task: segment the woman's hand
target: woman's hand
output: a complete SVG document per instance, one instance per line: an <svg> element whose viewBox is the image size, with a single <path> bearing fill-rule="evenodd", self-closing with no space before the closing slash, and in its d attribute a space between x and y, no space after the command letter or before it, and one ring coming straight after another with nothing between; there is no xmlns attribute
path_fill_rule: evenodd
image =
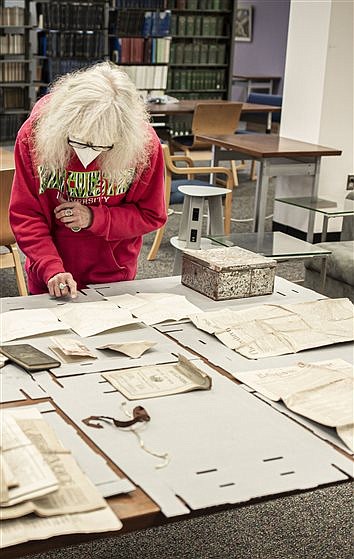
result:
<svg viewBox="0 0 354 559"><path fill-rule="evenodd" d="M57 274L51 278L49 280L47 284L48 288L49 294L54 297L66 297L70 293L71 298L77 298L77 284L73 278L72 273L63 272Z"/></svg>
<svg viewBox="0 0 354 559"><path fill-rule="evenodd" d="M74 231L78 231L81 229L88 228L92 223L93 217L92 210L88 207L84 205L79 202L74 202L66 201L58 205L54 210L54 212L56 219L60 220L65 226L74 230Z"/></svg>

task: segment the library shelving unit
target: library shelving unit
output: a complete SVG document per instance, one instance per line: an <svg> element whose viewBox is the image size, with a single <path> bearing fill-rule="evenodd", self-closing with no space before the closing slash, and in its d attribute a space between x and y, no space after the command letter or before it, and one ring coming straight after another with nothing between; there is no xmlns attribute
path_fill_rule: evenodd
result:
<svg viewBox="0 0 354 559"><path fill-rule="evenodd" d="M234 19L235 4L234 0L167 0L167 7L172 11L171 24L171 34L172 38L167 87L167 94L180 99L230 99L231 95L234 41ZM174 129L174 134L181 134L190 133L190 127L191 117L173 117L171 124Z"/></svg>
<svg viewBox="0 0 354 559"><path fill-rule="evenodd" d="M109 33L110 59L124 68L144 98L164 95L166 88L171 38L170 37L171 11L166 9L166 0L112 0L109 15Z"/></svg>
<svg viewBox="0 0 354 559"><path fill-rule="evenodd" d="M17 132L29 113L31 102L31 89L32 83L31 74L29 33L30 28L29 9L29 0L21 0L13 1L0 0L0 144L13 143Z"/></svg>
<svg viewBox="0 0 354 559"><path fill-rule="evenodd" d="M109 4L108 0L60 0L54 1L45 0L32 2L35 6L34 15L36 26L34 30L36 36L32 43L37 45L37 51L34 57L37 63L36 79L35 83L38 97L46 93L48 85L59 76L108 58L108 12Z"/></svg>

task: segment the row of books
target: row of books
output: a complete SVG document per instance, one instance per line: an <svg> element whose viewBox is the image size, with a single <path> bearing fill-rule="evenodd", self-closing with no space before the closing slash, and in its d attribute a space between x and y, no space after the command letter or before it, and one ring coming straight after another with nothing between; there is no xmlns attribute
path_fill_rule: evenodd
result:
<svg viewBox="0 0 354 559"><path fill-rule="evenodd" d="M20 127L23 123L27 115L20 114L22 115L16 114L0 114L0 141L2 142L6 141L10 141L14 139Z"/></svg>
<svg viewBox="0 0 354 559"><path fill-rule="evenodd" d="M23 7L0 7L0 26L21 26L25 25L25 11Z"/></svg>
<svg viewBox="0 0 354 559"><path fill-rule="evenodd" d="M120 38L115 37L110 39L110 59L114 62L119 64L134 63L141 63L148 64L163 63L167 64L169 59L171 40L170 38Z"/></svg>
<svg viewBox="0 0 354 559"><path fill-rule="evenodd" d="M168 8L172 9L189 10L231 10L233 0L168 0L167 3Z"/></svg>
<svg viewBox="0 0 354 559"><path fill-rule="evenodd" d="M111 7L120 9L124 8L137 9L164 9L166 4L165 0L111 0Z"/></svg>
<svg viewBox="0 0 354 559"><path fill-rule="evenodd" d="M156 37L162 37L169 36L171 32L171 11L148 11L146 12L137 10L133 11L125 10L123 11L111 11L109 18L109 32L120 37L129 36L138 36L147 37L151 36Z"/></svg>
<svg viewBox="0 0 354 559"><path fill-rule="evenodd" d="M0 88L0 111L2 112L8 110L20 109L24 107L26 103L26 97L24 88Z"/></svg>
<svg viewBox="0 0 354 559"><path fill-rule="evenodd" d="M74 58L66 59L54 58L52 59L48 58L42 62L41 79L43 82L48 84L54 81L57 77L70 72L75 71L88 66L102 61L102 59L93 59L89 61L87 58Z"/></svg>
<svg viewBox="0 0 354 559"><path fill-rule="evenodd" d="M167 83L167 76L168 66L145 66L141 65L139 66L126 66L124 70L139 90L165 90Z"/></svg>
<svg viewBox="0 0 354 559"><path fill-rule="evenodd" d="M13 54L24 54L25 49L24 38L23 34L5 34L0 36L0 55Z"/></svg>
<svg viewBox="0 0 354 559"><path fill-rule="evenodd" d="M171 34L175 36L222 36L227 34L227 30L225 28L226 22L223 16L188 15L181 15L173 14L171 20Z"/></svg>
<svg viewBox="0 0 354 559"><path fill-rule="evenodd" d="M212 100L216 99L219 100L224 98L224 95L222 91L218 92L214 91L215 92L207 92L197 91L195 92L181 92L178 96L179 99L188 100Z"/></svg>
<svg viewBox="0 0 354 559"><path fill-rule="evenodd" d="M105 3L93 3L89 2L82 4L75 2L39 2L37 5L37 15L38 27L43 29L82 30L89 30L102 29L105 18Z"/></svg>
<svg viewBox="0 0 354 559"><path fill-rule="evenodd" d="M23 62L5 62L0 64L0 82L8 83L11 82L24 82L26 78L26 64Z"/></svg>
<svg viewBox="0 0 354 559"><path fill-rule="evenodd" d="M170 69L168 74L167 89L172 91L185 90L222 90L226 88L226 74L225 70L184 70Z"/></svg>
<svg viewBox="0 0 354 559"><path fill-rule="evenodd" d="M65 33L60 31L52 31L38 33L38 54L43 56L60 57L77 57L98 58L102 57L106 54L105 49L105 34L101 31L81 31Z"/></svg>
<svg viewBox="0 0 354 559"><path fill-rule="evenodd" d="M226 44L217 42L207 43L200 41L195 41L191 42L174 42L171 44L170 57L170 64L213 64L218 65L226 63Z"/></svg>

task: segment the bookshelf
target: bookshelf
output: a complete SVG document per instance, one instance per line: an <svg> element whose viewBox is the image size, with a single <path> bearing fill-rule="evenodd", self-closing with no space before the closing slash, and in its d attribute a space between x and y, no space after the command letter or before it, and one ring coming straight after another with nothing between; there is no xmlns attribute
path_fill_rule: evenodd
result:
<svg viewBox="0 0 354 559"><path fill-rule="evenodd" d="M36 63L36 75L35 84L38 97L46 93L48 85L59 76L83 67L108 58L108 10L109 4L108 0L60 0L54 1L45 0L34 2L33 18L36 23L32 42L36 49L34 56Z"/></svg>
<svg viewBox="0 0 354 559"><path fill-rule="evenodd" d="M110 59L120 66L124 66L124 69L139 90L142 97L163 95L166 89L171 39L170 35L171 17L171 11L166 9L166 0L112 0L110 5L109 18L109 35Z"/></svg>
<svg viewBox="0 0 354 559"><path fill-rule="evenodd" d="M30 26L29 0L0 0L0 122L0 144L4 144L13 142L20 127L28 115L31 104L31 89L32 85L29 34Z"/></svg>
<svg viewBox="0 0 354 559"><path fill-rule="evenodd" d="M235 4L234 0L167 0L167 6L171 11L171 50L166 93L179 99L231 99L234 40L234 18ZM191 117L170 117L170 126L174 135L190 134Z"/></svg>

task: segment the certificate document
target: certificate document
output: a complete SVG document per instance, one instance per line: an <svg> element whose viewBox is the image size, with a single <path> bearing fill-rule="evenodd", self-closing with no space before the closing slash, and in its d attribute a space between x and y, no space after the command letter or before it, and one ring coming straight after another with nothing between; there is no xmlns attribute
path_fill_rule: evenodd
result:
<svg viewBox="0 0 354 559"><path fill-rule="evenodd" d="M175 363L156 365L142 366L123 370L107 372L101 375L107 380L118 390L130 400L132 400L177 394L200 389L210 389L212 382L210 377L195 364L179 354L179 361Z"/></svg>

